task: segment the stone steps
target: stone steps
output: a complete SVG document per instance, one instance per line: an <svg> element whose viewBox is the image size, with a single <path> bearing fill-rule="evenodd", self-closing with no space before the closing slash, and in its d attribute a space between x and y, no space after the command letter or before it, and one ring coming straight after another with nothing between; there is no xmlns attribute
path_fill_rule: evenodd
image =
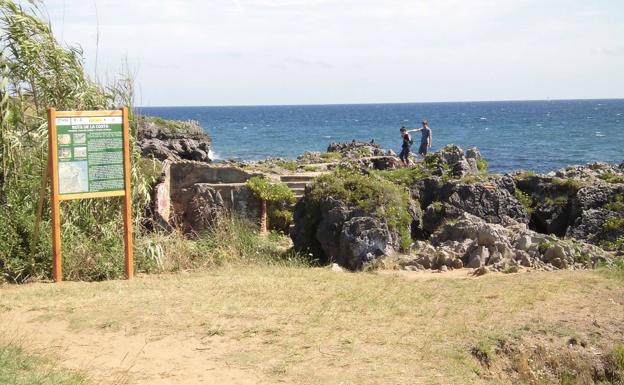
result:
<svg viewBox="0 0 624 385"><path fill-rule="evenodd" d="M320 173L308 173L304 174L280 175L280 182L285 183L294 194L297 199L303 197L306 188Z"/></svg>

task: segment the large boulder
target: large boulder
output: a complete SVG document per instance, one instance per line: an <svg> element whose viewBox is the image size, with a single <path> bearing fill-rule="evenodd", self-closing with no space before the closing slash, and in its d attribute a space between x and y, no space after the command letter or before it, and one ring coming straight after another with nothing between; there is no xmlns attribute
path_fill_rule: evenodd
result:
<svg viewBox="0 0 624 385"><path fill-rule="evenodd" d="M295 249L301 252L308 253L317 258L323 263L333 262L352 270L360 270L368 263L380 258L393 254L399 247L399 234L389 228L388 224L373 215L353 206L331 197L324 198L317 204L308 201L309 197L305 197L296 204L294 215L294 228L291 235Z"/></svg>
<svg viewBox="0 0 624 385"><path fill-rule="evenodd" d="M137 145L140 149L143 157L151 157L163 161L168 160L172 161L187 160L206 162L211 162L210 154L211 140L197 121L169 121L157 118L143 117L138 118L137 139Z"/></svg>

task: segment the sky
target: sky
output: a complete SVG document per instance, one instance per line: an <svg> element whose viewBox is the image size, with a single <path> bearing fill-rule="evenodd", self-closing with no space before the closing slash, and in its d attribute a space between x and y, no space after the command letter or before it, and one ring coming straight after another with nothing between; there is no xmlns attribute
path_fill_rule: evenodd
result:
<svg viewBox="0 0 624 385"><path fill-rule="evenodd" d="M45 4L55 35L63 43L82 46L85 54L85 66L91 75L103 80L118 74L126 61L135 77L138 93L136 105L151 106L315 104L431 102L447 101L624 98L624 0L234 0L47 0Z"/></svg>

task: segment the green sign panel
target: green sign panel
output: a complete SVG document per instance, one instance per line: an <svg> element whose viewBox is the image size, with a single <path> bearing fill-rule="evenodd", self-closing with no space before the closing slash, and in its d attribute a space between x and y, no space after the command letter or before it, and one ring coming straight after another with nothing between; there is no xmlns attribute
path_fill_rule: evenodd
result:
<svg viewBox="0 0 624 385"><path fill-rule="evenodd" d="M85 117L84 116L56 118L58 154L58 177L60 194L69 194L116 191L124 191L124 165L122 116L98 117Z"/></svg>

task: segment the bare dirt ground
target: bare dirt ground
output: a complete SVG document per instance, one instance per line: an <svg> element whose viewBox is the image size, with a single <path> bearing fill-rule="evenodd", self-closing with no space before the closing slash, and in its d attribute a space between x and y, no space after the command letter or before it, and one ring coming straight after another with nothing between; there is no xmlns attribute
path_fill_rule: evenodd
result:
<svg viewBox="0 0 624 385"><path fill-rule="evenodd" d="M569 369L555 358L601 357L624 341L624 284L591 271L529 272L471 277L465 269L448 274L338 273L325 269L260 267L207 272L143 277L130 282L39 284L0 287L0 342L18 344L31 352L53 357L59 365L86 373L95 383L124 384L474 384L547 383ZM539 351L548 363L538 367L531 363L540 357Z"/></svg>

